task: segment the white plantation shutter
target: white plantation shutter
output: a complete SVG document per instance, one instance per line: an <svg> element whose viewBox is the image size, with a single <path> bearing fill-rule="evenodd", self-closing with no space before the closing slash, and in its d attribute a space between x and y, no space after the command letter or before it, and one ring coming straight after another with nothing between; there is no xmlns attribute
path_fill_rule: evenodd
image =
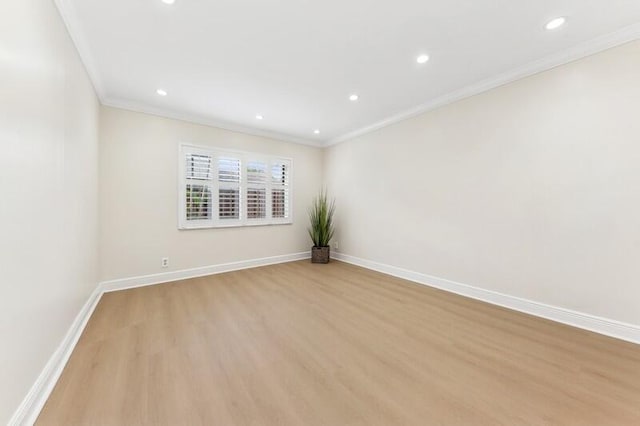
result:
<svg viewBox="0 0 640 426"><path fill-rule="evenodd" d="M277 219L288 219L290 216L290 212L289 208L290 204L290 192L289 188L290 172L290 162L285 160L277 160L272 163L271 170L271 196L272 218Z"/></svg>
<svg viewBox="0 0 640 426"><path fill-rule="evenodd" d="M241 175L241 161L239 158L227 157L218 157L218 174L219 194L218 205L219 219L227 221L240 219Z"/></svg>
<svg viewBox="0 0 640 426"><path fill-rule="evenodd" d="M267 164L261 161L253 160L248 162L246 167L247 185L246 193L247 197L246 205L247 219L265 219L267 212Z"/></svg>
<svg viewBox="0 0 640 426"><path fill-rule="evenodd" d="M290 185L292 166L292 160L256 154L242 153L218 149L210 149L181 145L180 155L179 225L180 229L255 225L292 223L291 206L292 201Z"/></svg>
<svg viewBox="0 0 640 426"><path fill-rule="evenodd" d="M184 187L183 201L185 204L185 219L190 222L207 221L211 219L212 213L212 158L208 155L190 152L184 155L186 180Z"/></svg>

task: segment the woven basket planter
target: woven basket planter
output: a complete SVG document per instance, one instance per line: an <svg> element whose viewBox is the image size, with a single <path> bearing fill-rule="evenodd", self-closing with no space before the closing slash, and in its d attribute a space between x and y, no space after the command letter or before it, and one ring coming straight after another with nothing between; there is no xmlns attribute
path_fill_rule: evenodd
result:
<svg viewBox="0 0 640 426"><path fill-rule="evenodd" d="M311 252L312 255L311 259L312 263L320 263L324 264L329 263L330 257L330 246L321 247L313 246Z"/></svg>

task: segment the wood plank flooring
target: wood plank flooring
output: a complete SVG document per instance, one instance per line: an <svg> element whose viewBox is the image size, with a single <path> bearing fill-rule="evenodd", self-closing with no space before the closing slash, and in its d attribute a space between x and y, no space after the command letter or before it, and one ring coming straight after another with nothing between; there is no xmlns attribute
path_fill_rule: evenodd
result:
<svg viewBox="0 0 640 426"><path fill-rule="evenodd" d="M635 345L457 296L336 261L324 266L302 261L105 294L101 300L37 423L41 425L522 425L640 425L640 345Z"/></svg>

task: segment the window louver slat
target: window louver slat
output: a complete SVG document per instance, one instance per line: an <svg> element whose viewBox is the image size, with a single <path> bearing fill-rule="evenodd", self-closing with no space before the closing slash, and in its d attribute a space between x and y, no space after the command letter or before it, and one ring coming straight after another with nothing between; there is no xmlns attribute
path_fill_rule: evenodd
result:
<svg viewBox="0 0 640 426"><path fill-rule="evenodd" d="M266 189L247 189L247 217L250 219L262 219L266 217Z"/></svg>
<svg viewBox="0 0 640 426"><path fill-rule="evenodd" d="M240 191L237 189L219 189L219 218L228 220L229 219L238 219L240 215Z"/></svg>
<svg viewBox="0 0 640 426"><path fill-rule="evenodd" d="M275 162L272 166L271 171L272 183L277 184L284 185L288 185L288 168L286 163L282 162Z"/></svg>
<svg viewBox="0 0 640 426"><path fill-rule="evenodd" d="M247 182L250 184L265 184L267 179L267 165L262 162L252 161L247 163Z"/></svg>
<svg viewBox="0 0 640 426"><path fill-rule="evenodd" d="M211 157L206 155L188 154L186 157L186 175L187 179L207 180L211 180L212 178L211 168L212 164Z"/></svg>
<svg viewBox="0 0 640 426"><path fill-rule="evenodd" d="M246 204L247 210L247 219L266 219L266 204L267 200L266 196L267 190L267 163L260 161L253 160L248 162L246 167L248 188L247 191L247 200Z"/></svg>
<svg viewBox="0 0 640 426"><path fill-rule="evenodd" d="M211 198L211 188L205 185L186 185L186 197L185 201L186 207L186 220L206 220L211 218L212 207Z"/></svg>
<svg viewBox="0 0 640 426"><path fill-rule="evenodd" d="M271 169L272 187L272 198L271 202L272 206L272 218L289 218L289 187L289 167L287 163L283 162L274 162Z"/></svg>
<svg viewBox="0 0 640 426"><path fill-rule="evenodd" d="M218 178L220 182L229 182L240 183L240 160L238 159L221 157L218 161Z"/></svg>

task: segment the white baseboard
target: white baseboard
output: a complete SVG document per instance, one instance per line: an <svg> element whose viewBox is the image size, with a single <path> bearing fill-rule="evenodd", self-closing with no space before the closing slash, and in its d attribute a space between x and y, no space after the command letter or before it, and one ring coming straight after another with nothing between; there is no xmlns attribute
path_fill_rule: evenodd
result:
<svg viewBox="0 0 640 426"><path fill-rule="evenodd" d="M79 339L87 323L99 301L102 295L101 288L97 286L88 299L74 320L61 343L49 360L24 399L8 423L9 426L33 425L57 382Z"/></svg>
<svg viewBox="0 0 640 426"><path fill-rule="evenodd" d="M30 425L34 423L60 376L88 321L103 293L137 287L268 265L306 259L310 257L310 252L308 252L263 258L150 275L103 282L97 286L75 319L60 345L49 360L36 381L9 422L9 426ZM504 307L638 344L640 344L640 327L634 325L540 303L412 271L340 253L331 253L335 259L408 280Z"/></svg>
<svg viewBox="0 0 640 426"><path fill-rule="evenodd" d="M310 251L308 252L262 258L176 271L108 281L100 283L93 292L75 319L57 350L53 354L9 422L9 426L33 425L54 388L80 337L87 323L103 294L109 292L179 280L257 267L306 259L310 258Z"/></svg>
<svg viewBox="0 0 640 426"><path fill-rule="evenodd" d="M109 292L163 283L216 274L238 270L270 265L275 264L307 259L311 257L310 252L297 253L261 258L195 268L141 276L107 281L100 284L104 292Z"/></svg>
<svg viewBox="0 0 640 426"><path fill-rule="evenodd" d="M332 253L332 257L338 260L432 287L493 304L594 332L634 343L640 344L640 326L629 324L584 313L549 305L472 286L376 262L340 253Z"/></svg>

